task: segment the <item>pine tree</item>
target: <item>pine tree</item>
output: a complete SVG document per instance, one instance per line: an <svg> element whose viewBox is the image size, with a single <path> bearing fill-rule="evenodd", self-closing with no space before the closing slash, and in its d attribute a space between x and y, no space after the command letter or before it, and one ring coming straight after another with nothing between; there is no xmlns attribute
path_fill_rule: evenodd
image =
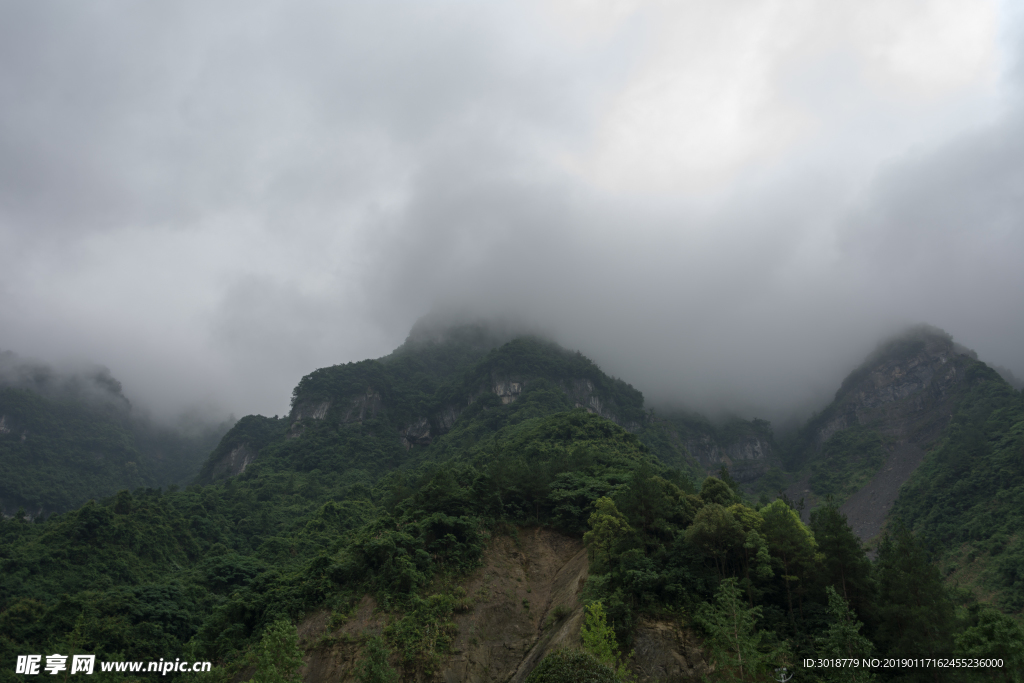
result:
<svg viewBox="0 0 1024 683"><path fill-rule="evenodd" d="M810 525L819 550L823 556L819 577L823 585L834 587L841 596L863 620L867 619L873 596L874 588L871 582L871 564L859 539L848 524L847 519L830 496L824 506L812 511Z"/></svg>
<svg viewBox="0 0 1024 683"><path fill-rule="evenodd" d="M765 632L757 630L756 623L761 617L761 607L748 608L743 599L743 594L735 579L725 579L719 586L714 605L703 605L697 615L697 622L707 634L705 644L716 670L716 681L757 681L787 658L784 647L772 646L765 642Z"/></svg>
<svg viewBox="0 0 1024 683"><path fill-rule="evenodd" d="M884 655L892 657L948 657L953 648L954 610L937 568L931 564L925 550L902 524L897 524L895 530L883 536L875 568L879 587L878 609L881 623L875 639ZM931 680L923 675L920 680Z"/></svg>
<svg viewBox="0 0 1024 683"><path fill-rule="evenodd" d="M828 612L831 623L826 635L817 639L819 656L824 658L863 661L864 658L870 657L874 648L872 642L860 633L863 624L857 620L846 602L833 587L829 586L826 590L828 598ZM876 678L870 670L857 667L841 667L826 670L824 674L826 680L838 683L868 683Z"/></svg>

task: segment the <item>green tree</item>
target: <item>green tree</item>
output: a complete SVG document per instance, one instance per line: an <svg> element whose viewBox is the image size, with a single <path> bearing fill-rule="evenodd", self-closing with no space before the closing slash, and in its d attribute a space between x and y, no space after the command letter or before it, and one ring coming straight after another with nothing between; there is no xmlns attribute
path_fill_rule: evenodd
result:
<svg viewBox="0 0 1024 683"><path fill-rule="evenodd" d="M739 682L760 680L763 676L785 661L787 654L784 646L774 645L768 642L763 631L758 630L756 624L761 617L761 607L748 608L735 578L722 581L716 594L714 605L703 604L698 612L697 621L707 635L705 642L711 663L715 665L715 679L719 681Z"/></svg>
<svg viewBox="0 0 1024 683"><path fill-rule="evenodd" d="M639 528L646 548L649 539L654 536L657 530L672 513L673 502L666 492L665 484L673 486L660 477L655 476L654 470L649 461L644 460L633 474L629 486L616 495L619 509L632 521L634 526Z"/></svg>
<svg viewBox="0 0 1024 683"><path fill-rule="evenodd" d="M382 637L378 636L369 639L364 650L364 656L356 666L356 676L363 683L397 683L399 679L399 673L388 663L392 652Z"/></svg>
<svg viewBox="0 0 1024 683"><path fill-rule="evenodd" d="M609 566L612 553L622 541L631 536L633 532L624 515L620 512L611 498L601 497L595 503L595 510L587 521L592 529L584 534L583 541L587 545L594 573L601 573L600 570Z"/></svg>
<svg viewBox="0 0 1024 683"><path fill-rule="evenodd" d="M591 654L585 651L569 649L562 649L548 654L526 679L526 683L624 683L613 670L607 667Z"/></svg>
<svg viewBox="0 0 1024 683"><path fill-rule="evenodd" d="M702 483L699 497L707 503L716 503L725 507L740 502L738 497L733 490L728 484L717 478L713 477L708 477Z"/></svg>
<svg viewBox="0 0 1024 683"><path fill-rule="evenodd" d="M1003 658L1003 667L999 669L978 670L974 672L979 680L1005 681L1007 683L1024 683L1024 628L1011 617L988 605L976 605L971 608L970 620L972 624L955 637L957 656L971 658Z"/></svg>
<svg viewBox="0 0 1024 683"><path fill-rule="evenodd" d="M757 511L741 504L734 504L727 509L739 524L745 536L742 545L742 560L744 576L743 584L752 607L763 591L755 587L755 583L760 583L770 580L774 575L771 566L771 560L766 539L760 532L763 527L763 519Z"/></svg>
<svg viewBox="0 0 1024 683"><path fill-rule="evenodd" d="M602 603L598 601L588 606L586 610L585 622L581 630L581 634L584 650L592 655L615 672L622 680L631 678L625 662L628 657L623 657L620 653L614 631L608 623Z"/></svg>
<svg viewBox="0 0 1024 683"><path fill-rule="evenodd" d="M720 577L725 575L725 560L730 550L742 544L745 536L741 526L727 509L716 503L709 503L698 511L692 524L685 532L686 541L714 560Z"/></svg>
<svg viewBox="0 0 1024 683"><path fill-rule="evenodd" d="M860 633L863 624L856 620L847 603L831 585L826 588L828 598L828 612L831 623L825 636L817 638L818 654L822 657L848 659L860 661L872 655L873 643ZM856 667L841 667L826 670L824 676L827 681L839 683L868 683L876 678L870 670Z"/></svg>
<svg viewBox="0 0 1024 683"><path fill-rule="evenodd" d="M302 653L297 644L298 637L296 628L287 620L279 619L266 628L256 652L256 671L252 679L253 683L293 683L299 681L299 669L302 664Z"/></svg>
<svg viewBox="0 0 1024 683"><path fill-rule="evenodd" d="M727 466L724 464L719 468L718 478L730 488L737 499L741 499L741 492L739 484L732 478Z"/></svg>
<svg viewBox="0 0 1024 683"><path fill-rule="evenodd" d="M824 505L811 512L811 527L817 545L823 556L819 577L823 584L835 587L842 597L864 619L872 601L871 566L860 540L853 532L845 516L830 496Z"/></svg>
<svg viewBox="0 0 1024 683"><path fill-rule="evenodd" d="M751 605L763 595L763 590L754 586L758 583L767 582L775 576L771 566L771 560L766 539L756 531L749 530L743 543L744 563L744 586L747 592Z"/></svg>
<svg viewBox="0 0 1024 683"><path fill-rule="evenodd" d="M903 524L897 524L894 530L885 534L880 544L875 567L879 586L878 610L881 622L875 640L885 655L892 657L946 657L953 649L954 609L937 568L930 563L927 553ZM917 678L928 680L923 674Z"/></svg>
<svg viewBox="0 0 1024 683"><path fill-rule="evenodd" d="M796 592L801 604L804 591L802 578L808 576L813 569L816 561L820 559L815 541L809 529L803 524L795 511L782 500L776 500L760 510L761 515L764 520L763 531L768 542L770 553L780 561L783 571L782 578L786 587L787 599L791 621L795 619L793 609L793 593Z"/></svg>

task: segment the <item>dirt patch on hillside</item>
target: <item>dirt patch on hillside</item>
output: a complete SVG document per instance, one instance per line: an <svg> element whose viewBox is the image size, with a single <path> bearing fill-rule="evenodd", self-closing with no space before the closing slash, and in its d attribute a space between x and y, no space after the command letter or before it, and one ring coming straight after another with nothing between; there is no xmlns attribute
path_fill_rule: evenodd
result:
<svg viewBox="0 0 1024 683"><path fill-rule="evenodd" d="M472 574L463 585L475 602L472 610L456 617L459 634L453 644L453 652L442 668L441 679L448 682L522 681L546 653L556 646L578 644L582 612L578 596L587 577L587 555L580 541L549 530L540 528L519 531L518 538L497 537L485 553L483 566Z"/></svg>
<svg viewBox="0 0 1024 683"><path fill-rule="evenodd" d="M303 680L309 683L325 683L329 681L355 681L355 668L364 646L366 639L381 634L386 623L386 615L377 611L376 601L367 596L358 603L352 613L337 621L344 621L341 625L331 630L332 614L326 610L319 611L309 616L298 626L299 644L308 654L300 674Z"/></svg>
<svg viewBox="0 0 1024 683"><path fill-rule="evenodd" d="M459 583L465 589L468 606L452 616L458 630L449 652L433 674L401 669L396 655L391 664L402 672L402 681L460 683L522 683L537 664L555 648L579 647L584 610L579 598L588 576L588 555L580 540L544 528L521 529L516 535L494 537L482 556L483 564ZM378 609L373 599L366 597L347 615L340 617L325 610L309 615L299 626L300 644L308 653L301 673L304 683L347 683L356 681L356 668L368 638L382 633L390 616ZM698 680L708 669L702 658L699 641L678 622L641 619L634 638L635 659L630 663L640 682Z"/></svg>
<svg viewBox="0 0 1024 683"><path fill-rule="evenodd" d="M683 628L678 621L655 620L641 617L637 627L633 642L634 659L630 668L638 678L639 683L678 683L703 680L711 671L703 657L701 642L688 630Z"/></svg>
<svg viewBox="0 0 1024 683"><path fill-rule="evenodd" d="M587 555L580 540L544 528L520 530L516 536L495 537L483 554L483 565L461 582L472 606L452 617L459 631L437 674L431 676L421 671L404 671L402 680L482 683L524 680L535 664L554 647L578 645L583 612L578 597L587 577ZM366 596L338 627L331 629L331 616L326 610L310 615L299 626L300 642L309 654L301 673L305 683L355 682L355 669L367 639L382 632L389 616L377 610L376 602Z"/></svg>

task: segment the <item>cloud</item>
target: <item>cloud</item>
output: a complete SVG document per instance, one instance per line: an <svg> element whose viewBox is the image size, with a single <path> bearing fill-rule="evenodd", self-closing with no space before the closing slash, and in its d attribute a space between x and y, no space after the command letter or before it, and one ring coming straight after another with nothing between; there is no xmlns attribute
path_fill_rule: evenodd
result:
<svg viewBox="0 0 1024 683"><path fill-rule="evenodd" d="M998 3L948 1L770 3L652 2L286 4L282 2L66 5L10 5L0 11L0 204L0 347L51 359L84 358L109 366L131 400L167 414L196 401L219 402L225 412L283 413L296 380L316 367L386 354L403 340L415 320L432 311L516 320L583 351L657 401L780 418L823 402L882 335L920 320L938 325L991 361L1024 376L1024 282L1014 258L1021 250L1021 115L1016 47L1020 20Z"/></svg>

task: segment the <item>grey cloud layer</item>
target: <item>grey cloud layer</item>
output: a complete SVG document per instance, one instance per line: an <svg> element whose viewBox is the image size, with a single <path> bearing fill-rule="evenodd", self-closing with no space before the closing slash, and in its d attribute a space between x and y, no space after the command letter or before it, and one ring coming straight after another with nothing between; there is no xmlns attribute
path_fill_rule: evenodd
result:
<svg viewBox="0 0 1024 683"><path fill-rule="evenodd" d="M1024 376L1024 229L1024 132L1019 104L990 126L959 133L941 145L895 157L873 182L851 181L853 152L839 140L820 155L807 149L707 201L629 196L601 190L567 169L564 159L585 149L598 127L598 112L634 64L639 29L611 42L566 47L528 12L497 3L485 11L470 3L387 3L365 6L307 3L176 4L163 10L113 2L102 6L11 3L0 7L0 297L0 347L42 356L87 358L110 367L131 399L171 412L195 400L216 400L233 412L282 413L296 379L318 366L386 354L399 343L417 318L433 310L519 319L584 352L658 401L779 418L824 400L881 335L920 320L941 326L989 360Z"/></svg>

